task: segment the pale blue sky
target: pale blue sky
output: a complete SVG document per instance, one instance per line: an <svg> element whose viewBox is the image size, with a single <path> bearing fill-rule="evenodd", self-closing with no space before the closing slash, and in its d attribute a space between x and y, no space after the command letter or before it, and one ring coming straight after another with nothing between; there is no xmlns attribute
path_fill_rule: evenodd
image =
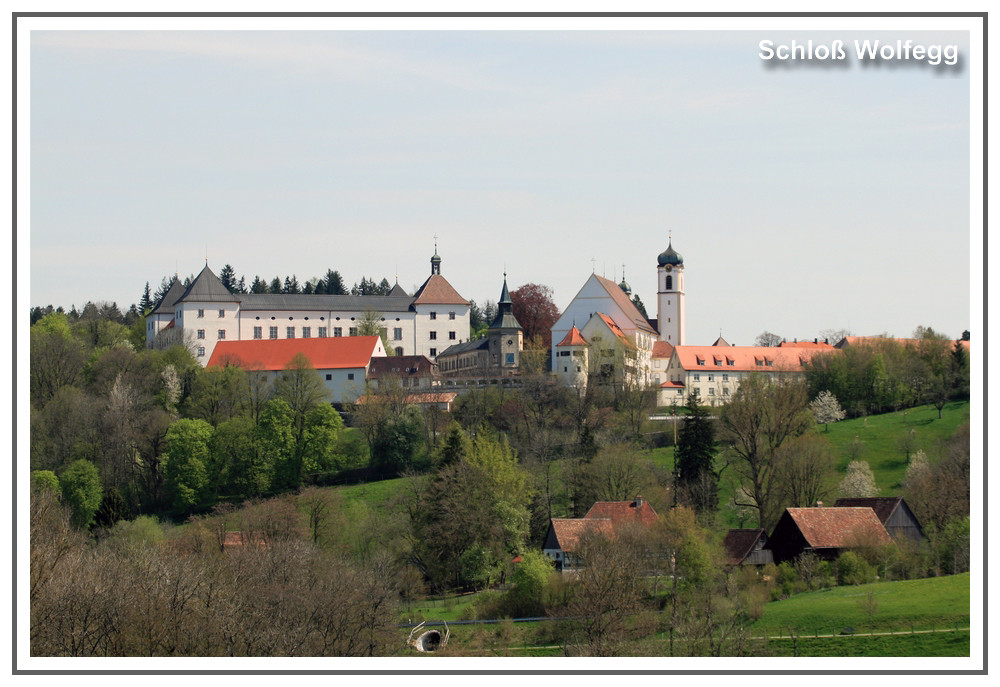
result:
<svg viewBox="0 0 1000 687"><path fill-rule="evenodd" d="M910 38L926 44L957 43L968 60L967 34L914 32L887 34L841 30L821 33L764 31L648 32L577 31L35 32L31 38L31 305L81 305L88 299L135 303L146 281L155 289L163 275L198 273L206 255L216 273L227 262L247 278L294 274L302 281L337 268L349 284L365 276L394 278L410 291L426 278L436 233L445 276L460 293L479 302L498 297L505 267L512 289L528 281L550 285L562 310L592 271L620 280L622 272L655 318L657 255L667 247L668 230L686 263L688 344L709 344L721 333L732 343L750 344L763 329L801 340L834 328L905 336L925 324L954 337L981 321L970 314L970 241L981 242L980 228L970 232L969 71L862 66L852 57L844 68L769 68L758 56L758 41Z"/></svg>

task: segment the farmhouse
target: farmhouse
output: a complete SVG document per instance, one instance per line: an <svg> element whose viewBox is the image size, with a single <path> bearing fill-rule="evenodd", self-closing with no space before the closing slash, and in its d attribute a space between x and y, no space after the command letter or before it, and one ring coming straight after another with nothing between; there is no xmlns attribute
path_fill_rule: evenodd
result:
<svg viewBox="0 0 1000 687"><path fill-rule="evenodd" d="M633 501L596 502L583 518L567 519L552 519L543 546L543 552L554 561L557 570L576 570L582 565L577 553L583 537L598 535L611 537L623 527L638 525L648 527L657 521L657 514L648 502L637 496Z"/></svg>

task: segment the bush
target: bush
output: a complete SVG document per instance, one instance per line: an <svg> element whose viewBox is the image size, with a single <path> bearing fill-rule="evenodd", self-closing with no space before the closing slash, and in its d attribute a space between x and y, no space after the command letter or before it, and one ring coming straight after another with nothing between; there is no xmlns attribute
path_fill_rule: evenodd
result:
<svg viewBox="0 0 1000 687"><path fill-rule="evenodd" d="M858 585L873 582L877 576L874 567L853 551L846 551L840 555L837 561L837 582L841 585Z"/></svg>

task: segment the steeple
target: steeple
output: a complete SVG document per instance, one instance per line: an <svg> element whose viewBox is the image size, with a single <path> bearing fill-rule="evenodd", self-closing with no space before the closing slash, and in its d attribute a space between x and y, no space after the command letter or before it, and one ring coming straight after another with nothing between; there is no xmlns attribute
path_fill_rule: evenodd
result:
<svg viewBox="0 0 1000 687"><path fill-rule="evenodd" d="M435 233L434 240L434 254L431 259L431 275L440 274L441 257L437 254L437 236Z"/></svg>
<svg viewBox="0 0 1000 687"><path fill-rule="evenodd" d="M497 315L489 329L523 329L512 312L512 304L507 283L506 274L504 272L504 281L501 295L497 305Z"/></svg>

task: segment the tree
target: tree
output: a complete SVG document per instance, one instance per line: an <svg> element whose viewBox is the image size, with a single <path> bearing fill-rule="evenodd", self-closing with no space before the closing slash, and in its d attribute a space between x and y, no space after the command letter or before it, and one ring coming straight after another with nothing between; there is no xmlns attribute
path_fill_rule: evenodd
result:
<svg viewBox="0 0 1000 687"><path fill-rule="evenodd" d="M782 337L766 330L758 335L755 340L753 346L771 347L778 347L782 342Z"/></svg>
<svg viewBox="0 0 1000 687"><path fill-rule="evenodd" d="M675 451L675 475L677 484L675 488L684 492L686 501L698 512L711 512L718 508L718 475L713 467L716 452L714 427L707 409L699 405L697 395L690 393L686 405L688 413L682 426Z"/></svg>
<svg viewBox="0 0 1000 687"><path fill-rule="evenodd" d="M785 442L803 433L815 422L808 408L808 399L804 384L793 380L780 380L773 382L759 372L744 378L729 403L723 406L720 423L724 437L735 455L734 468L743 488L737 495L736 506L752 506L758 513L758 527L768 530L775 524L780 513L780 504L777 499L776 454ZM749 496L749 502L742 502L740 492Z"/></svg>
<svg viewBox="0 0 1000 687"><path fill-rule="evenodd" d="M231 293L239 293L238 282L236 278L234 268L228 263L221 268L219 275L219 279L225 288Z"/></svg>
<svg viewBox="0 0 1000 687"><path fill-rule="evenodd" d="M830 481L835 465L835 460L828 443L816 432L809 432L786 442L776 453L776 476L780 486L781 500L784 505L792 507L810 507L824 498L831 488Z"/></svg>
<svg viewBox="0 0 1000 687"><path fill-rule="evenodd" d="M97 467L89 461L81 459L75 461L68 466L59 477L63 503L69 507L71 512L70 523L78 529L86 529L93 523L95 515L101 503L103 491Z"/></svg>
<svg viewBox="0 0 1000 687"><path fill-rule="evenodd" d="M559 316L559 311L552 299L552 289L548 286L532 283L528 283L510 292L513 313L523 329L523 335L526 342L536 340L540 341L540 347L547 350L551 347L551 329Z"/></svg>
<svg viewBox="0 0 1000 687"><path fill-rule="evenodd" d="M152 310L154 303L152 299L149 282L147 280L142 295L140 298L138 306L140 312L144 314Z"/></svg>
<svg viewBox="0 0 1000 687"><path fill-rule="evenodd" d="M347 290L339 271L332 270L328 270L325 276L317 286L317 293L323 293L333 295L347 295Z"/></svg>
<svg viewBox="0 0 1000 687"><path fill-rule="evenodd" d="M384 326L384 318L381 312L367 308L358 323L358 335L363 336L379 336L387 355L394 355L394 348L389 345L388 332L387 327Z"/></svg>
<svg viewBox="0 0 1000 687"><path fill-rule="evenodd" d="M459 462L442 467L422 488L418 488L410 508L414 547L414 557L434 588L439 589L471 583L470 577L486 572L488 577L496 577L515 554L523 551L528 534L529 513L527 506L533 496L526 473L517 463L517 457L504 438L494 439L486 428L481 428L471 443L467 455Z"/></svg>
<svg viewBox="0 0 1000 687"><path fill-rule="evenodd" d="M810 407L817 422L823 424L827 432L829 422L837 422L843 419L846 415L834 395L826 390L820 392L810 405Z"/></svg>
<svg viewBox="0 0 1000 687"><path fill-rule="evenodd" d="M166 484L174 507L180 510L187 510L203 501L208 495L209 477L207 465L210 457L209 442L213 433L213 427L202 419L181 419L174 423L167 432L167 461L165 469Z"/></svg>
<svg viewBox="0 0 1000 687"><path fill-rule="evenodd" d="M329 391L318 373L304 354L298 352L273 382L273 397L285 400L293 414L297 435L295 440L300 441L305 425L306 414L328 398Z"/></svg>
<svg viewBox="0 0 1000 687"><path fill-rule="evenodd" d="M631 301L635 306L642 316L648 318L648 315L644 305L638 293L635 293L632 297Z"/></svg>
<svg viewBox="0 0 1000 687"><path fill-rule="evenodd" d="M423 417L417 408L409 405L402 414L385 416L376 428L371 446L371 466L380 477L384 478L398 475L412 468L423 438Z"/></svg>
<svg viewBox="0 0 1000 687"><path fill-rule="evenodd" d="M548 555L536 550L528 550L521 554L521 559L510 578L511 587L506 594L505 609L510 617L535 617L545 614L545 590L549 580L554 572L553 562Z"/></svg>
<svg viewBox="0 0 1000 687"><path fill-rule="evenodd" d="M627 646L627 624L630 617L641 609L643 600L647 595L645 549L641 532L633 531L610 538L594 533L586 533L581 537L577 552L583 566L577 574L572 587L572 599L564 610L570 618L579 651L588 656L616 656L625 653Z"/></svg>
<svg viewBox="0 0 1000 687"><path fill-rule="evenodd" d="M865 461L852 461L848 464L846 475L839 485L838 492L841 497L849 498L862 497L872 497L877 496L878 490L873 473L869 464Z"/></svg>

